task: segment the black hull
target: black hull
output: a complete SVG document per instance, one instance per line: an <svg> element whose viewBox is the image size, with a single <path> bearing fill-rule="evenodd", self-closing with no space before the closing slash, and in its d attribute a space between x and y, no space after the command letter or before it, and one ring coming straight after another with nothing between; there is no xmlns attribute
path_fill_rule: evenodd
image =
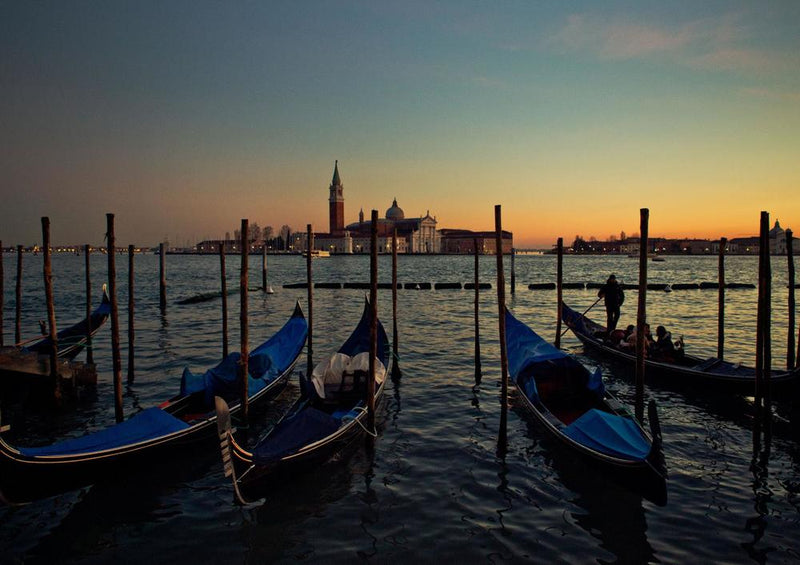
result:
<svg viewBox="0 0 800 565"><path fill-rule="evenodd" d="M172 460L182 454L190 454L198 444L207 443L208 447L213 447L216 436L216 414L186 429L152 440L92 454L73 456L30 457L23 455L0 439L0 499L8 504L21 504L119 476L130 476L136 470L146 466L151 468L166 459ZM296 359L288 369L250 400L251 405L255 406L274 397L284 389L296 363ZM230 408L233 414L241 409L239 404Z"/></svg>
<svg viewBox="0 0 800 565"><path fill-rule="evenodd" d="M667 495L666 486L666 473L660 444L654 443L647 459L642 461L632 461L611 457L588 448L573 440L560 431L555 419L544 406L534 403L515 385L516 396L521 400L527 414L533 416L537 424L546 431L550 438L586 462L611 475L614 480L638 492L658 505L666 504Z"/></svg>
<svg viewBox="0 0 800 565"><path fill-rule="evenodd" d="M708 388L716 391L725 390L733 393L754 395L755 391L755 369L721 361L715 363L726 371L703 370L703 365L708 361L686 355L682 364L663 362L645 358L646 374L655 376L670 385L687 385L693 388ZM600 337L595 337L594 332L604 331L604 327L597 324L575 312L563 304L563 320L588 351L598 352L625 365L632 370L636 367L636 355L626 352L606 343ZM790 371L772 371L770 377L770 385L773 392L793 391L800 381L800 368Z"/></svg>

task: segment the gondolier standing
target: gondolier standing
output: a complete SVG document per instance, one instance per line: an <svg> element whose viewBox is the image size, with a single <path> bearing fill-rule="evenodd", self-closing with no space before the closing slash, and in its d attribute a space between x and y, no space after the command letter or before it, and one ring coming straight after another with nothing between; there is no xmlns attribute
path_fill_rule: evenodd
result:
<svg viewBox="0 0 800 565"><path fill-rule="evenodd" d="M624 294L623 290L617 281L615 275L611 274L608 278L606 283L600 289L597 296L604 299L607 315L607 333L609 334L615 330L620 314L620 308L624 301Z"/></svg>

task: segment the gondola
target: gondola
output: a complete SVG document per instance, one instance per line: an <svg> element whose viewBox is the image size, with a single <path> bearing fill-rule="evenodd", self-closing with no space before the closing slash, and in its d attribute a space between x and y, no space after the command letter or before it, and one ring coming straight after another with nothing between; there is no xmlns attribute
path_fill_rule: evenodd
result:
<svg viewBox="0 0 800 565"><path fill-rule="evenodd" d="M100 304L90 315L90 327L86 318L67 328L57 332L58 356L60 360L70 360L76 357L87 344L87 330L91 327L92 337L106 321L110 315L111 307L106 285L102 286L102 299ZM42 355L49 355L52 341L49 336L30 345L23 346L22 350Z"/></svg>
<svg viewBox="0 0 800 565"><path fill-rule="evenodd" d="M52 346L52 340L48 336L38 340L32 340L13 346L0 349L0 373L4 378L49 375L49 357ZM86 345L88 340L87 335L90 323L92 337L106 321L110 313L110 301L104 284L101 304L91 313L89 319L85 318L79 322L57 333L58 357L60 361L69 361L75 358Z"/></svg>
<svg viewBox="0 0 800 565"><path fill-rule="evenodd" d="M572 356L548 343L506 309L505 314L509 374L524 405L544 427L546 431L575 452L614 471L626 479L632 479L646 486L665 488L665 470L662 462L660 433L654 403L650 405L651 434L647 433L618 400L605 389L600 370L592 372Z"/></svg>
<svg viewBox="0 0 800 565"><path fill-rule="evenodd" d="M276 484L272 479L288 477L316 466L343 452L358 438L369 432L367 426L366 392L369 375L370 327L370 305L366 302L361 319L350 336L334 355L314 367L310 380L300 375L301 395L281 420L250 450L238 443L234 438L226 401L217 398L217 422L226 474L232 478L237 499L244 503L261 495ZM375 362L375 405L382 397L390 357L387 337L382 324L377 322L377 358Z"/></svg>
<svg viewBox="0 0 800 565"><path fill-rule="evenodd" d="M668 378L671 383L681 383L696 386L705 385L717 390L727 390L739 393L752 394L755 387L755 369L714 357L702 358L690 355L681 350L669 359L645 358L645 364L649 373ZM606 340L606 328L562 303L562 319L584 345L593 350L601 352L626 363L633 367L636 361L635 351L625 351ZM800 367L791 371L779 370L771 370L771 386L773 390L791 386L800 380Z"/></svg>
<svg viewBox="0 0 800 565"><path fill-rule="evenodd" d="M184 370L179 394L158 406L143 410L123 422L90 434L41 447L14 447L0 437L0 498L15 503L32 500L95 482L121 471L128 471L137 465L151 465L161 458L173 456L175 448L189 446L205 439L214 439L215 409L214 396L222 396L232 403L231 412L240 410L239 353L231 353L216 366L201 375L193 375L188 368ZM307 321L297 303L291 317L278 332L251 352L248 357L249 374L248 379L249 402L254 403L270 398L283 389L305 344L308 331Z"/></svg>

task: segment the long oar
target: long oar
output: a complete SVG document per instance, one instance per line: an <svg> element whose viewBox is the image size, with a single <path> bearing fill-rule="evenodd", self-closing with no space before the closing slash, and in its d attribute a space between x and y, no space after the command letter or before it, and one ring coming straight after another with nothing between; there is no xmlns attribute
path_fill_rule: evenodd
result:
<svg viewBox="0 0 800 565"><path fill-rule="evenodd" d="M581 318L585 318L586 315L592 308L598 304L603 297L599 297L596 301L581 314ZM562 332L561 337L562 337L569 331L570 327L568 327Z"/></svg>

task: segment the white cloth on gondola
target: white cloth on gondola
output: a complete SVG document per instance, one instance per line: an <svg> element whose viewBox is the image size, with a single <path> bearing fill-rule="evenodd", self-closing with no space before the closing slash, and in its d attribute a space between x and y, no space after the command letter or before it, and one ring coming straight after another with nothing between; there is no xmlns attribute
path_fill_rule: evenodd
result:
<svg viewBox="0 0 800 565"><path fill-rule="evenodd" d="M369 374L369 352L362 352L353 357L347 355L343 353L336 353L326 360L316 365L311 376L311 380L320 398L326 398L326 391L345 391L352 390L355 373L360 372L365 376ZM382 362L376 356L375 361L375 380L378 385L384 381L386 369Z"/></svg>

